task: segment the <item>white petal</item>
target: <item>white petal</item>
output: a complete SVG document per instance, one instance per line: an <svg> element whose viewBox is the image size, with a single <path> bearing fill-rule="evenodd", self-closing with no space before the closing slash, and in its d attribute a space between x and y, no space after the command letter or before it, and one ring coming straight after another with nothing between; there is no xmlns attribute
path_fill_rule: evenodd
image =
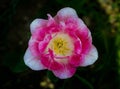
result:
<svg viewBox="0 0 120 89"><path fill-rule="evenodd" d="M80 29L81 30L85 30L83 29L87 27L83 21L83 20L79 18L78 21L79 24L78 25Z"/></svg>
<svg viewBox="0 0 120 89"><path fill-rule="evenodd" d="M76 12L73 8L67 7L65 8L64 8L58 11L57 15L56 16L57 18L62 20L63 18L63 20L69 17L78 17Z"/></svg>
<svg viewBox="0 0 120 89"><path fill-rule="evenodd" d="M30 24L30 28L31 32L32 33L39 28L40 28L46 25L47 21L48 20L40 19L36 19Z"/></svg>
<svg viewBox="0 0 120 89"><path fill-rule="evenodd" d="M90 51L86 56L85 54L85 57L84 62L79 66L85 66L92 65L98 58L98 54L97 50L93 45Z"/></svg>
<svg viewBox="0 0 120 89"><path fill-rule="evenodd" d="M26 51L25 55L24 56L24 60L25 64L33 70L42 70L46 68L42 65L42 64L40 60L41 59L38 59L32 55L29 49L29 47Z"/></svg>

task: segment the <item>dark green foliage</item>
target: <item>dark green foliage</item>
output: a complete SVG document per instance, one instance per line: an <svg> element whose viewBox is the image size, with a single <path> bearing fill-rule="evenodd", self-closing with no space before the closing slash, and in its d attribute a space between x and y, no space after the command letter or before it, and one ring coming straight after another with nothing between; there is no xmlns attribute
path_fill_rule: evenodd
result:
<svg viewBox="0 0 120 89"><path fill-rule="evenodd" d="M47 77L54 83L56 83L59 79L53 75L54 74L50 71L47 71Z"/></svg>

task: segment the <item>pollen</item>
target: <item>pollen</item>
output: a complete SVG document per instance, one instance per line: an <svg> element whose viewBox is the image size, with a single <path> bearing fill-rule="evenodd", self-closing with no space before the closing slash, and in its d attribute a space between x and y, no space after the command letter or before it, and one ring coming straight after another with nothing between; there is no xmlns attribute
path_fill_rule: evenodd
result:
<svg viewBox="0 0 120 89"><path fill-rule="evenodd" d="M61 56L68 56L72 54L73 50L73 44L71 39L70 36L64 33L59 33L50 41L49 48L53 50L54 54Z"/></svg>

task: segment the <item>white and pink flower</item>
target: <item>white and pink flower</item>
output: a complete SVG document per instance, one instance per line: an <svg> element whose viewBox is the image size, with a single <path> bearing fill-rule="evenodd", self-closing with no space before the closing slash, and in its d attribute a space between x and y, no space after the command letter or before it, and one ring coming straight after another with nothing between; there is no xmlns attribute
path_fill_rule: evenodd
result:
<svg viewBox="0 0 120 89"><path fill-rule="evenodd" d="M31 34L32 35L29 41L28 49L27 49L25 54L24 56L24 60L25 64L33 70L42 70L47 69L52 71L56 77L58 77L61 79L69 78L73 76L75 74L77 67L81 67L90 65L94 63L97 59L98 57L98 53L95 47L95 46L92 45L92 39L90 30L87 27L84 23L77 15L75 10L71 8L67 7L60 10L55 17L52 17L52 16L48 14L48 20L42 19L36 19L32 22L30 26Z"/></svg>

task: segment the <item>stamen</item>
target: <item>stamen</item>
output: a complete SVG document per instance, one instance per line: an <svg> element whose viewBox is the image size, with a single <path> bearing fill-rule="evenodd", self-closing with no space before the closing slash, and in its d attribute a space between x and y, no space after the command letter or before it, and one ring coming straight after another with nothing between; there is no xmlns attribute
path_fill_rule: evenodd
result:
<svg viewBox="0 0 120 89"><path fill-rule="evenodd" d="M73 48L73 44L71 39L67 34L63 33L58 33L50 42L48 46L49 49L50 47L51 51L52 49L55 55L64 56L68 56L72 54Z"/></svg>

